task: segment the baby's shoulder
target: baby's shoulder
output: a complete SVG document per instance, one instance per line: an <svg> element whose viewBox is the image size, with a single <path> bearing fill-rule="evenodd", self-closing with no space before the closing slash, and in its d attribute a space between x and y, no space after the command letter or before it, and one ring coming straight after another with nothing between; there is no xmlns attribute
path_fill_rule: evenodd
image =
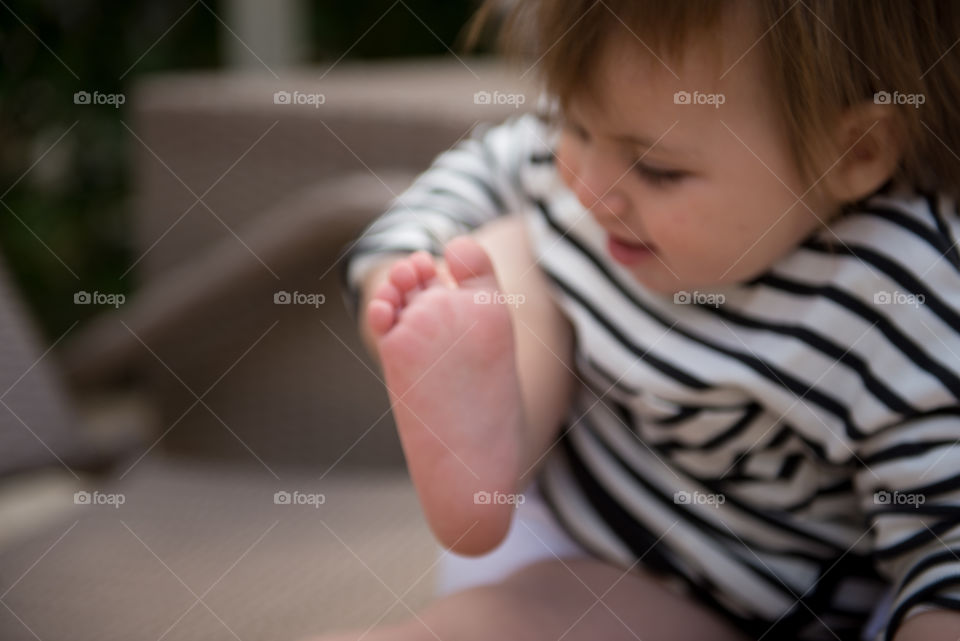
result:
<svg viewBox="0 0 960 641"><path fill-rule="evenodd" d="M931 303L935 312L940 313L960 333L960 217L956 200L946 194L928 193L893 185L857 203L802 243L786 264L795 269L799 268L824 284L833 284L872 300L877 305L889 304L888 315L894 315L899 308Z"/></svg>
<svg viewBox="0 0 960 641"><path fill-rule="evenodd" d="M914 262L926 258L931 264L921 266L923 270L945 261L944 266L960 273L960 251L956 245L960 236L960 216L955 199L946 194L921 191L907 187L893 185L851 206L837 221L818 235L820 239L840 241L865 251L870 249L883 254L892 254L893 259ZM904 248L911 251L907 254L903 253Z"/></svg>
<svg viewBox="0 0 960 641"><path fill-rule="evenodd" d="M805 303L794 307L797 323L814 328L833 340L842 342L849 355L866 365L876 390L878 380L921 413L956 401L960 394L960 222L956 200L946 195L893 188L877 193L843 213L827 227L810 236L773 269L773 281ZM880 411L889 404L876 402L875 393L865 387L859 396L848 389L848 401L873 418L865 423L883 425L901 415L890 407L890 412ZM843 378L837 378L835 389L844 389Z"/></svg>

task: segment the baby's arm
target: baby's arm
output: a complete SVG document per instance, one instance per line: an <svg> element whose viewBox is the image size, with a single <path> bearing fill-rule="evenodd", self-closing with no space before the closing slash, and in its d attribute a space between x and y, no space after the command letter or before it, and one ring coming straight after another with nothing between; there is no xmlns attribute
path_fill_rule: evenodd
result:
<svg viewBox="0 0 960 641"><path fill-rule="evenodd" d="M934 610L918 614L906 621L894 637L894 641L955 641L960 633L960 613L946 610Z"/></svg>
<svg viewBox="0 0 960 641"><path fill-rule="evenodd" d="M557 437L560 427L566 419L574 389L573 334L570 324L551 297L547 278L536 263L524 226L518 217L514 216L493 222L474 232L474 236L491 256L500 284L506 293L524 297L519 305L510 306L515 338L516 359L527 430L527 445L521 467L520 487L525 487L533 478L534 472Z"/></svg>

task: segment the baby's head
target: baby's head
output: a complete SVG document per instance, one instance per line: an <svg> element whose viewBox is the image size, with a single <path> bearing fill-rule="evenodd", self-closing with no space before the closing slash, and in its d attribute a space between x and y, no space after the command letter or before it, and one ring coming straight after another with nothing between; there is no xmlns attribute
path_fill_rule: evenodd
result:
<svg viewBox="0 0 960 641"><path fill-rule="evenodd" d="M756 2L703 0L518 0L505 33L509 42L536 64L548 92L559 99L563 128L557 152L558 172L610 238L608 250L643 285L663 293L744 281L761 273L850 204L871 194L894 177L925 188L956 192L960 186L960 47L952 49L960 32L960 7L951 2L882 0L765 0Z"/></svg>

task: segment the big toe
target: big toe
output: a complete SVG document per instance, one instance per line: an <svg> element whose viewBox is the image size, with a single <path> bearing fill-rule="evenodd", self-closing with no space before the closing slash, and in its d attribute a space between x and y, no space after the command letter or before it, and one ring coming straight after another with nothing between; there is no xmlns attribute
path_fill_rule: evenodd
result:
<svg viewBox="0 0 960 641"><path fill-rule="evenodd" d="M450 273L461 287L487 287L496 285L493 265L486 251L472 238L468 236L461 236L450 241L445 248L445 260Z"/></svg>

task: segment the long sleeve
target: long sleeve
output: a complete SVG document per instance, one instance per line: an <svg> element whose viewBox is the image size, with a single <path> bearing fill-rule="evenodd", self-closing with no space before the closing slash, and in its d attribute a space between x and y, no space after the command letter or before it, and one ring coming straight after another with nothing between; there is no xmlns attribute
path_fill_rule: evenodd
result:
<svg viewBox="0 0 960 641"><path fill-rule="evenodd" d="M349 302L355 312L361 283L368 272L385 254L402 253L424 250L440 256L444 245L454 237L468 232L499 216L518 211L523 202L522 169L534 154L549 153L547 125L537 116L527 113L492 127L478 127L469 138L436 158L430 167L416 179L414 183L394 201L386 212L367 227L358 240L345 252L342 275Z"/></svg>
<svg viewBox="0 0 960 641"><path fill-rule="evenodd" d="M873 540L873 553L877 569L896 589L883 640L890 641L906 617L933 607L960 610L960 405L941 409L892 427L870 439L870 447L862 452L863 465L855 481Z"/></svg>

